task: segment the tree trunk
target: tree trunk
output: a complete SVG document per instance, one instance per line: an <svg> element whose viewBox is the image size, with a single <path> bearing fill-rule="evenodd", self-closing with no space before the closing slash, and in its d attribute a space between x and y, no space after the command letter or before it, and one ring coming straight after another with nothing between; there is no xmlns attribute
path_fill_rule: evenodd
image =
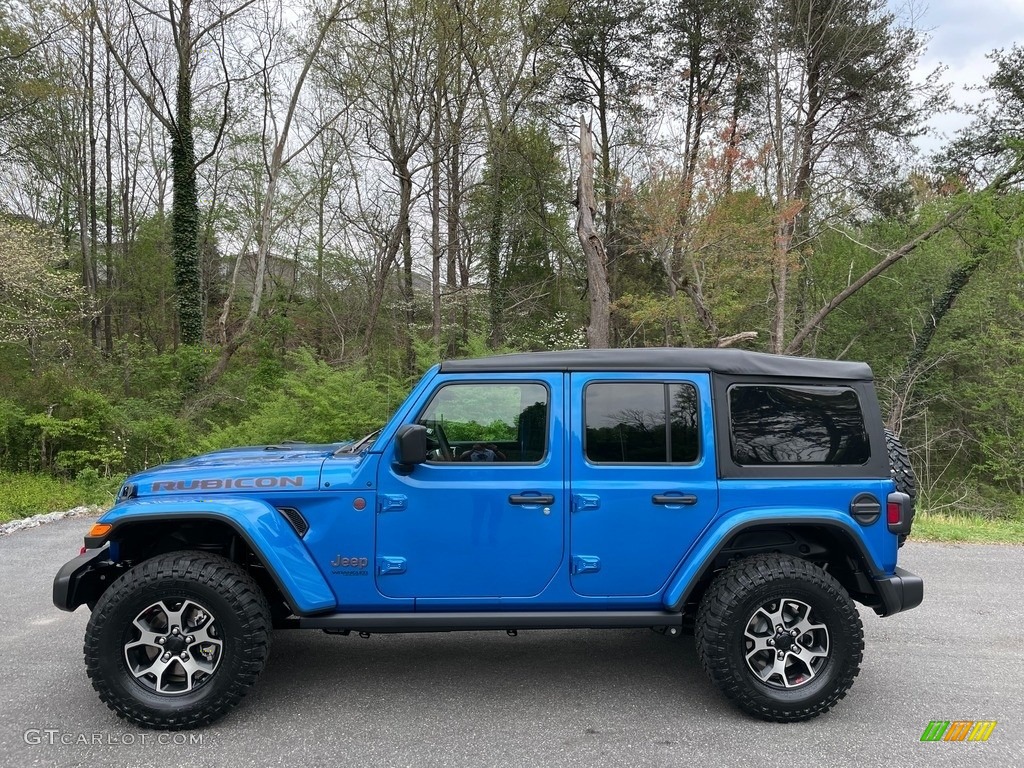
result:
<svg viewBox="0 0 1024 768"><path fill-rule="evenodd" d="M785 349L785 354L799 354L806 339L824 320L833 311L847 299L873 279L937 234L964 217L970 208L970 204L964 204L955 209L925 231L892 252L840 292L831 298L798 332Z"/></svg>
<svg viewBox="0 0 1024 768"><path fill-rule="evenodd" d="M412 265L411 229L407 216L402 236L403 270L403 298L405 321L404 346L404 359L403 364L405 375L410 376L415 374L416 364L414 343L415 323L414 291Z"/></svg>
<svg viewBox="0 0 1024 768"><path fill-rule="evenodd" d="M112 307L113 297L113 172L112 161L115 149L113 145L113 85L111 81L112 68L109 50L107 50L105 61L106 126L105 143L105 213L104 217L105 231L105 292L102 310L102 319L104 350L109 356L113 351Z"/></svg>
<svg viewBox="0 0 1024 768"><path fill-rule="evenodd" d="M98 298L98 277L97 254L98 246L97 165L97 136L95 114L96 103L95 86L95 71L96 67L94 23L90 17L88 30L87 117L87 125L88 148L87 152L89 169L88 180L89 249L91 256L89 267L94 303ZM99 346L100 319L93 306L90 315L90 338L94 346Z"/></svg>
<svg viewBox="0 0 1024 768"><path fill-rule="evenodd" d="M923 360L937 331L939 324L952 308L959 295L968 284L972 276L983 261L984 253L978 252L952 272L947 282L947 288L931 303L931 308L916 337L915 344L895 385L893 407L885 425L897 434L901 434L904 415L909 402L914 381L917 377Z"/></svg>
<svg viewBox="0 0 1024 768"><path fill-rule="evenodd" d="M186 344L199 344L203 337L198 245L199 231L198 194L192 116L191 68L192 64L191 31L191 0L182 0L178 27L177 46L178 68L177 74L174 130L171 137L172 183L173 187L172 212L172 242L177 314L181 341Z"/></svg>
<svg viewBox="0 0 1024 768"><path fill-rule="evenodd" d="M608 348L610 335L610 293L608 284L607 261L604 245L596 230L594 219L596 208L594 188L594 153L591 133L581 114L580 121L580 137L581 169L578 183L577 200L577 232L587 263L589 318L587 330L587 339L589 348Z"/></svg>
<svg viewBox="0 0 1024 768"><path fill-rule="evenodd" d="M430 194L431 216L431 297L432 319L432 342L434 350L440 350L442 318L441 313L441 243L440 230L441 208L441 165L442 159L441 136L441 95L438 90L435 94L434 132L431 150L431 190Z"/></svg>
<svg viewBox="0 0 1024 768"><path fill-rule="evenodd" d="M362 352L364 356L369 354L384 298L391 269L396 263L399 249L403 246L406 231L409 227L413 181L408 165L410 157L393 159L394 170L398 177L400 194L398 219L393 228L379 260L377 273L374 277L374 283L364 336Z"/></svg>

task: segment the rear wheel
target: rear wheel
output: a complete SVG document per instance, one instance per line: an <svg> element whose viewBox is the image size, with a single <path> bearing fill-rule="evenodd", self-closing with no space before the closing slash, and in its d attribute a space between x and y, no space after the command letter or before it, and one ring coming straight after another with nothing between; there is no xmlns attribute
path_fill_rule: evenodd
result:
<svg viewBox="0 0 1024 768"><path fill-rule="evenodd" d="M697 615L695 635L698 653L707 674L730 700L747 712L763 719L782 722L807 720L827 711L845 696L859 670L863 652L863 630L857 611L843 587L825 571L806 561L785 555L760 555L736 562L716 577L701 600Z"/></svg>
<svg viewBox="0 0 1024 768"><path fill-rule="evenodd" d="M141 726L164 729L186 729L212 723L237 704L261 673L269 651L271 621L268 603L255 581L235 563L217 555L195 552L177 552L151 559L125 573L101 596L86 628L85 657L88 674L101 699L120 716Z"/></svg>

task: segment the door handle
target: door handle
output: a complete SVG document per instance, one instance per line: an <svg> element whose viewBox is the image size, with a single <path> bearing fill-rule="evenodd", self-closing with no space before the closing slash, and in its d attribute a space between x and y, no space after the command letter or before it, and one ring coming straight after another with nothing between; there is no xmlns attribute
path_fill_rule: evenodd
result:
<svg viewBox="0 0 1024 768"><path fill-rule="evenodd" d="M513 494L508 497L509 504L520 505L550 505L554 503L555 499L554 495L548 494L533 495Z"/></svg>
<svg viewBox="0 0 1024 768"><path fill-rule="evenodd" d="M678 494L674 495L666 494L656 494L652 496L652 503L659 505L678 505L691 506L696 504L698 500L697 496L690 494Z"/></svg>

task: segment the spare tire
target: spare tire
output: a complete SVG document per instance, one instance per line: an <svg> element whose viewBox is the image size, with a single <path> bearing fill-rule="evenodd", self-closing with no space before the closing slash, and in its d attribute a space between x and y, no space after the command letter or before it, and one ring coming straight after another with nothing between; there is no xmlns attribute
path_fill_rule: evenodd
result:
<svg viewBox="0 0 1024 768"><path fill-rule="evenodd" d="M915 506L917 494L917 483L915 474L907 451L894 432L885 429L885 439L891 474L897 491L907 494L911 500L911 510ZM899 546L903 545L908 535L902 533L899 537Z"/></svg>

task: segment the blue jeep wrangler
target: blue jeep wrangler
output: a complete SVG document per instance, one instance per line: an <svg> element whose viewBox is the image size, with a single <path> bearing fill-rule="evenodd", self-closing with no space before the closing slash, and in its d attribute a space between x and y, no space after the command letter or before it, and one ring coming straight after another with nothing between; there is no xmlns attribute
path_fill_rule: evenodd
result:
<svg viewBox="0 0 1024 768"><path fill-rule="evenodd" d="M767 720L796 721L820 715L846 695L862 660L864 632L853 599L885 617L921 604L923 580L897 567L897 550L912 524L914 480L905 451L884 428L867 364L781 357L735 350L628 349L530 353L445 362L429 371L383 429L355 442L330 445L283 444L225 450L164 465L127 478L114 505L89 532L81 555L63 566L54 582L54 603L69 612L86 603L92 611L85 637L85 667L101 699L119 715L139 725L171 729L209 724L236 704L266 665L272 629L309 628L339 633L650 627L674 636L692 627L703 667L725 695L745 711Z"/></svg>

